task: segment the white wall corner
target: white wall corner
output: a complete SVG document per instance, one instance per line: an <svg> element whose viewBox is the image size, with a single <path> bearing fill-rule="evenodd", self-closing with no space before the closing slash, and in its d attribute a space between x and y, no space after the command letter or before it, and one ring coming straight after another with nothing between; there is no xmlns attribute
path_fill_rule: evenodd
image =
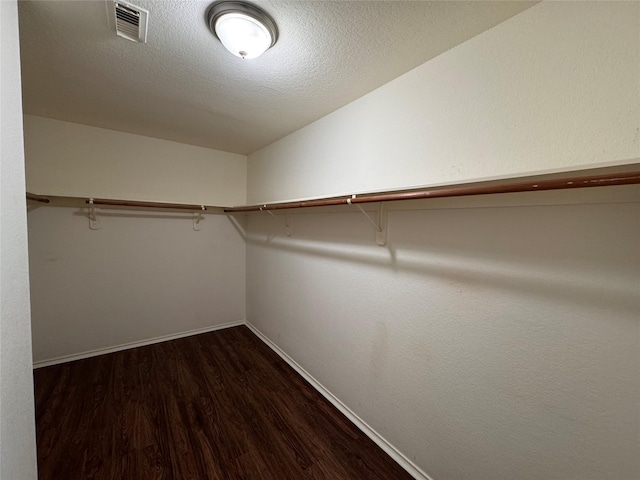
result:
<svg viewBox="0 0 640 480"><path fill-rule="evenodd" d="M31 343L28 260L23 140L17 2L13 0L0 1L0 101L2 112L0 119L0 205L0 238L1 242L0 259L0 478L10 480L35 480L37 476L33 384L31 357Z"/></svg>

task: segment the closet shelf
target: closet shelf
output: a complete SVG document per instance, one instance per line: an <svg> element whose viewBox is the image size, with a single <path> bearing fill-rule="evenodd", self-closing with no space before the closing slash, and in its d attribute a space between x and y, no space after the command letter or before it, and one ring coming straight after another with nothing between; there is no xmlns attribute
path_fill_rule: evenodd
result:
<svg viewBox="0 0 640 480"><path fill-rule="evenodd" d="M531 180L523 182L513 183L506 182L500 183L493 182L481 184L415 189L394 192L390 191L346 196L325 197L311 200L260 204L225 208L223 213L242 213L262 211L357 204L450 197L542 191L596 187L640 184L640 170L631 172L603 174L597 175Z"/></svg>

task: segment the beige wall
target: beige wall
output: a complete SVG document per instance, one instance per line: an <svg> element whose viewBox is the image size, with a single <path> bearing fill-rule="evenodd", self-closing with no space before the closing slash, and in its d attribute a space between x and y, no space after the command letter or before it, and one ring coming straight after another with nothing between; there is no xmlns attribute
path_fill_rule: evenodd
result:
<svg viewBox="0 0 640 480"><path fill-rule="evenodd" d="M249 203L253 203L458 182L542 172L579 169L592 166L638 162L640 155L640 41L640 2L543 2L428 62L328 116L249 156L248 181Z"/></svg>
<svg viewBox="0 0 640 480"><path fill-rule="evenodd" d="M22 144L22 119L17 4L13 1L1 1L0 6L0 119L0 478L10 480L33 480L37 478L31 347L29 296L29 280L27 250L27 231L24 190L24 156Z"/></svg>
<svg viewBox="0 0 640 480"><path fill-rule="evenodd" d="M34 361L39 364L120 347L125 345L241 321L245 319L245 241L230 221L222 215L205 214L199 231L194 231L192 213L158 212L106 209L100 211L101 230L90 230L86 209L81 201L56 200L50 205L33 204L29 212L29 245ZM89 197L219 205L243 204L246 200L246 156L93 127L25 115L25 138L27 190L33 193L72 197Z"/></svg>
<svg viewBox="0 0 640 480"><path fill-rule="evenodd" d="M85 207L34 206L29 211L29 258L31 277L33 352L34 362L45 362L64 357L114 348L134 342L144 342L155 338L208 329L245 319L245 243L243 237L226 216L206 214L200 222L200 231L194 231L192 213L99 209L100 230L90 230Z"/></svg>
<svg viewBox="0 0 640 480"><path fill-rule="evenodd" d="M246 156L172 142L164 140L29 115L24 116L27 190L35 194L186 203L226 206L242 204L246 202Z"/></svg>
<svg viewBox="0 0 640 480"><path fill-rule="evenodd" d="M640 188L634 186L558 193L538 192L528 195L503 195L491 202L484 198L440 201L431 209L389 212L387 247L377 247L373 228L359 212L292 214L292 236L287 238L282 224L263 214L250 214L247 244L247 319L411 462L436 480L569 480L632 479L640 476L637 458L640 386L639 324L640 320Z"/></svg>
<svg viewBox="0 0 640 480"><path fill-rule="evenodd" d="M208 329L245 319L245 241L226 216L205 214L199 231L194 231L192 213L160 212L102 209L99 214L101 230L90 230L86 209L82 202L57 201L49 207L34 203L29 212L29 244L34 362L42 364L123 347L129 344ZM246 199L246 157L239 155L147 137L27 115L25 121L27 188L32 193L70 197L89 197L217 205L243 204Z"/></svg>

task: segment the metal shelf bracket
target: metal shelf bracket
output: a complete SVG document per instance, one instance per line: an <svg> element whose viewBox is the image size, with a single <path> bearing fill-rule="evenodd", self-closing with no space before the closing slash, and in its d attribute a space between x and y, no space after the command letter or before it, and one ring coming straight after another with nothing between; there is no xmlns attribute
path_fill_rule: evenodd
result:
<svg viewBox="0 0 640 480"><path fill-rule="evenodd" d="M195 211L197 212L193 212L193 230L196 231L200 231L201 229L201 222L204 218L201 211Z"/></svg>
<svg viewBox="0 0 640 480"><path fill-rule="evenodd" d="M100 220L98 216L98 210L93 202L93 198L89 198L89 210L88 214L89 222L89 228L92 230L99 230L101 227Z"/></svg>
<svg viewBox="0 0 640 480"><path fill-rule="evenodd" d="M385 246L387 243L387 235L388 229L387 227L388 213L384 205L386 204L380 203L377 212L378 228L376 231L376 241L377 245L381 246Z"/></svg>
<svg viewBox="0 0 640 480"><path fill-rule="evenodd" d="M355 205L370 223L375 227L376 233L376 243L380 246L385 246L387 242L387 212L383 203L379 203L376 213L376 219L374 220L359 204L350 202L352 201L348 198L347 203ZM352 199L356 197L353 194Z"/></svg>
<svg viewBox="0 0 640 480"><path fill-rule="evenodd" d="M292 234L292 227L291 216L290 214L286 214L284 223L285 227L286 235L290 237ZM260 207L260 211L264 211L266 212L279 221L281 221L281 218L273 213L269 210L264 210Z"/></svg>

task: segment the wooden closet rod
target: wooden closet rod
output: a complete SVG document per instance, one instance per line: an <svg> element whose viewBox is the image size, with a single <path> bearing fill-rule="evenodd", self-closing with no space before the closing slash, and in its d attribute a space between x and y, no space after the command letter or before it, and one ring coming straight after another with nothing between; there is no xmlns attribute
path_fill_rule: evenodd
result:
<svg viewBox="0 0 640 480"><path fill-rule="evenodd" d="M170 203L122 200L100 199L88 199L84 201L87 204L111 206L137 207L146 208L150 208L171 209L205 211L208 209L205 205L185 204ZM50 203L50 199L46 196L38 195L26 192L26 199L46 203ZM76 197L67 197L70 198L78 198Z"/></svg>
<svg viewBox="0 0 640 480"><path fill-rule="evenodd" d="M127 201L103 199L92 199L84 201L87 204L99 205L118 206L153 208L180 209L183 210L193 210L206 211L207 207L203 205L183 204L156 202L134 201Z"/></svg>
<svg viewBox="0 0 640 480"><path fill-rule="evenodd" d="M44 196L37 195L27 192L25 197L29 200L35 201L43 203L50 203L50 199Z"/></svg>
<svg viewBox="0 0 640 480"><path fill-rule="evenodd" d="M348 196L330 197L313 200L253 205L228 208L223 209L225 213L235 213L315 207L408 200L506 193L567 189L635 184L640 184L640 171L632 172L542 180L513 183L452 187L437 187L429 189L412 190L401 192L383 192L379 193Z"/></svg>

